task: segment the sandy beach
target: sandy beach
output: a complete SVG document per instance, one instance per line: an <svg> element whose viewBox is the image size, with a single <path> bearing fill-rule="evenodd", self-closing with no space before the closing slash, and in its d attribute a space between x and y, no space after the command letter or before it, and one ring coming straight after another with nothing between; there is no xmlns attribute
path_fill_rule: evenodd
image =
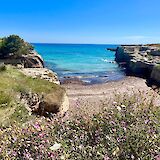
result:
<svg viewBox="0 0 160 160"><path fill-rule="evenodd" d="M76 115L77 111L79 113L84 113L90 115L101 111L103 107L110 103L113 103L117 96L120 95L122 98L125 94L127 96L131 96L139 93L144 95L144 97L149 94L151 96L147 96L148 98L153 96L156 99L154 103L156 105L160 104L160 100L159 102L160 97L152 88L147 86L146 81L146 80L141 78L135 77L129 77L129 76L124 79L123 80L110 82L103 84L90 85L76 84L71 84L73 83L67 84L63 84L63 87L65 87L67 94L69 98L70 106L69 110L68 115Z"/></svg>

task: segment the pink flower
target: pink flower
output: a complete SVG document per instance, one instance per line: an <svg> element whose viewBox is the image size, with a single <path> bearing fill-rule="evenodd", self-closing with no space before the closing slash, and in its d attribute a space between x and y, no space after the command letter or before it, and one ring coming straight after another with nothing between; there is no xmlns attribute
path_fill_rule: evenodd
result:
<svg viewBox="0 0 160 160"><path fill-rule="evenodd" d="M160 160L160 154L156 156L155 155L155 160Z"/></svg>
<svg viewBox="0 0 160 160"><path fill-rule="evenodd" d="M41 138L43 138L45 134L44 133L40 133L39 136Z"/></svg>

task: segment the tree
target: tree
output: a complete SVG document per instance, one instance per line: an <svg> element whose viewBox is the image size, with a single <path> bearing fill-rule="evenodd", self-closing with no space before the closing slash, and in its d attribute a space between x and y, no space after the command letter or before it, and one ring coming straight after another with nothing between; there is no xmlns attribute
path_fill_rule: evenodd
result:
<svg viewBox="0 0 160 160"><path fill-rule="evenodd" d="M30 53L33 49L33 46L26 42L18 36L16 35L10 35L10 36L2 38L0 41L0 52L2 57L8 57L12 55L13 56L21 56L21 55Z"/></svg>

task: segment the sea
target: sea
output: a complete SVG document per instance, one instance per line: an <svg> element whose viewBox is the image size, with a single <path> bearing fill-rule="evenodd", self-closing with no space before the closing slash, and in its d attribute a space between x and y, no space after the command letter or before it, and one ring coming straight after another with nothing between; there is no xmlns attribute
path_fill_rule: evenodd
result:
<svg viewBox="0 0 160 160"><path fill-rule="evenodd" d="M105 83L111 81L116 81L124 78L125 74L124 69L119 67L117 63L115 61L115 52L111 51L108 51L107 48L115 48L119 46L115 45L103 45L97 44L99 45L93 44L45 44L35 43L37 44L33 44L35 48L35 49L43 58L45 63L45 67L46 67L57 73L61 83L63 83L70 79L82 81L85 84L96 84Z"/></svg>

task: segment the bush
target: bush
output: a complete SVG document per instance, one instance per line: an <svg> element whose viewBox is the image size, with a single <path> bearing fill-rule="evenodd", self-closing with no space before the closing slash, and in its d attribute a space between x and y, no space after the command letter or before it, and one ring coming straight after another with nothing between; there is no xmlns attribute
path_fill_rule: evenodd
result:
<svg viewBox="0 0 160 160"><path fill-rule="evenodd" d="M0 64L0 72L5 71L6 71L6 66L4 64Z"/></svg>
<svg viewBox="0 0 160 160"><path fill-rule="evenodd" d="M122 104L121 101L114 102L110 109L104 109L103 112L96 115L92 119L82 116L77 116L71 120L64 121L61 119L56 118L52 120L48 119L38 118L33 121L28 123L23 126L17 126L17 124L5 129L0 129L0 155L1 159L65 159L75 159L80 160L82 159L89 160L93 159L98 160L104 159L105 160L122 160L155 159L158 155L160 151L159 145L160 143L160 128L159 124L160 120L160 108L153 105L153 98L146 103L143 101L146 95L143 97L138 96L136 97L124 98Z"/></svg>
<svg viewBox="0 0 160 160"><path fill-rule="evenodd" d="M19 56L24 54L28 54L32 49L33 51L33 46L28 43L24 42L25 41L18 36L16 35L10 35L10 36L2 38L0 42L0 49L1 57L7 57L12 55L13 56Z"/></svg>

